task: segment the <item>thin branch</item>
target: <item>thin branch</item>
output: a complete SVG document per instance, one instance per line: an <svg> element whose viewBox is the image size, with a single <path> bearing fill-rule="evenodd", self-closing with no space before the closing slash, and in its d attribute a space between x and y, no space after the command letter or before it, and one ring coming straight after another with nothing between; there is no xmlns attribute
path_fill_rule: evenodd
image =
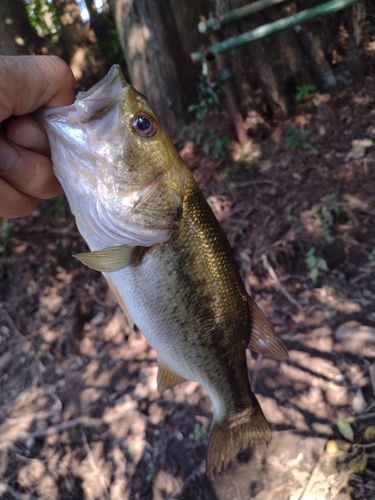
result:
<svg viewBox="0 0 375 500"><path fill-rule="evenodd" d="M130 401L124 405L124 409L120 412L114 412L110 415L106 415L101 418L92 418L84 416L78 417L47 428L43 430L39 430L34 432L20 431L9 431L0 436L0 451L4 446L2 443L6 444L10 442L15 442L19 440L25 441L31 439L43 438L66 431L77 426L90 427L99 427L102 425L108 425L124 417L132 407L132 402Z"/></svg>
<svg viewBox="0 0 375 500"><path fill-rule="evenodd" d="M34 500L37 498L32 495L25 494L20 492L16 490L10 486L4 483L0 483L0 498L3 498L3 495L11 495L17 500Z"/></svg>
<svg viewBox="0 0 375 500"><path fill-rule="evenodd" d="M375 419L375 413L366 413L356 416L354 420L356 421L361 420Z"/></svg>
<svg viewBox="0 0 375 500"><path fill-rule="evenodd" d="M369 371L370 379L372 387L374 398L375 400L375 362L369 367Z"/></svg>
<svg viewBox="0 0 375 500"><path fill-rule="evenodd" d="M286 298L295 306L300 310L302 310L302 306L294 299L280 282L274 270L268 261L267 256L264 252L262 255L263 264L265 268L269 273L276 285Z"/></svg>

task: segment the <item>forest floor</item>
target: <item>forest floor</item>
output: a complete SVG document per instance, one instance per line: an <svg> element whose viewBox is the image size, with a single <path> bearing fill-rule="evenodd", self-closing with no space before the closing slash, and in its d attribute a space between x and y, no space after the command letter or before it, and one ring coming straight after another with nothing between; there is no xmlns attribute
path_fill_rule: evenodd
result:
<svg viewBox="0 0 375 500"><path fill-rule="evenodd" d="M291 120L276 127L268 138L251 143L251 163L242 163L233 147L232 156L215 162L187 138L178 144L229 238L248 291L265 312L289 351L289 359L279 362L249 353L249 371L254 389L272 429L274 439L269 447L259 446L241 454L230 467L210 484L201 465L205 455L213 406L205 392L193 381L159 394L156 389L156 355L139 331L131 329L99 273L86 268L70 256L86 249L70 215L51 216L50 209L64 211L65 202L42 203L29 217L3 223L1 228L0 327L0 499L154 500L171 499L289 500L375 499L375 76L368 76L365 82L331 94L312 93L299 103ZM222 115L223 129L230 122Z"/></svg>

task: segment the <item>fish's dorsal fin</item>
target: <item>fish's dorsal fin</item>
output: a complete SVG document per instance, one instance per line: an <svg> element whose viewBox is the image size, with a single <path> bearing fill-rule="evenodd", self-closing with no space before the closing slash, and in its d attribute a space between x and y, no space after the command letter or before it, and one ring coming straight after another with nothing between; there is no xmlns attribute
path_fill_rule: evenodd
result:
<svg viewBox="0 0 375 500"><path fill-rule="evenodd" d="M95 270L102 272L114 272L132 265L139 263L140 257L139 247L133 247L126 245L122 245L118 246L115 246L95 251L72 255L87 266Z"/></svg>
<svg viewBox="0 0 375 500"><path fill-rule="evenodd" d="M129 312L128 308L112 280L107 276L106 277L107 281L112 292L117 302L126 316L129 324L132 329L134 329L135 322Z"/></svg>
<svg viewBox="0 0 375 500"><path fill-rule="evenodd" d="M248 301L251 314L252 328L249 346L250 349L273 359L282 360L288 358L288 352L282 341L277 337L270 323L264 314L254 301L248 296Z"/></svg>
<svg viewBox="0 0 375 500"><path fill-rule="evenodd" d="M159 358L158 361L157 385L157 390L161 393L166 390L186 381L187 379L179 375L175 372Z"/></svg>

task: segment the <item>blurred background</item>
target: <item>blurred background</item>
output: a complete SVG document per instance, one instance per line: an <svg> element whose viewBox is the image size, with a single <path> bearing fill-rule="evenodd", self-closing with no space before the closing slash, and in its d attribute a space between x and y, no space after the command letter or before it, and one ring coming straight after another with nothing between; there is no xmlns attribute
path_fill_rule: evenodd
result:
<svg viewBox="0 0 375 500"><path fill-rule="evenodd" d="M195 177L230 240L246 288L266 314L290 352L289 359L280 363L249 352L249 369L253 387L274 433L272 444L243 452L227 471L210 484L200 464L204 460L212 414L211 402L205 392L193 381L159 394L156 389L156 355L138 330L130 328L100 274L81 265L71 255L86 250L64 197L42 202L28 217L1 222L0 234L0 498L28 500L63 499L107 500L215 499L250 500L375 499L375 6L372 1L310 0L188 0L1 0L0 5L0 55L57 54L70 65L76 78L76 90L86 90L104 76L112 64L119 64L130 82L148 98Z"/></svg>

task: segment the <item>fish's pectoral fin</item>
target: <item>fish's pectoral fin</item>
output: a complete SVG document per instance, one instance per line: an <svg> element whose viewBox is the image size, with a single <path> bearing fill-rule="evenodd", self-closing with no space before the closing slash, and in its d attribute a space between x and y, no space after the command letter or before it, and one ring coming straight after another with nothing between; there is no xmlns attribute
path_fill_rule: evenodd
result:
<svg viewBox="0 0 375 500"><path fill-rule="evenodd" d="M158 361L157 385L157 390L161 393L166 390L186 381L187 379L179 375L175 372L159 358Z"/></svg>
<svg viewBox="0 0 375 500"><path fill-rule="evenodd" d="M270 443L272 438L270 429L262 410L254 394L251 403L248 408L237 413L231 415L220 422L214 422L211 431L209 444L207 452L206 469L209 476L219 472L240 452L251 446L253 446L262 442Z"/></svg>
<svg viewBox="0 0 375 500"><path fill-rule="evenodd" d="M251 314L252 328L250 339L249 348L252 350L271 358L281 360L288 358L288 353L286 348L282 341L277 337L270 323L264 314L250 296L248 300Z"/></svg>
<svg viewBox="0 0 375 500"><path fill-rule="evenodd" d="M72 255L87 266L95 270L102 272L114 272L132 265L135 265L139 263L141 259L140 247L133 247L126 245L121 245L119 246L115 246L95 251Z"/></svg>

